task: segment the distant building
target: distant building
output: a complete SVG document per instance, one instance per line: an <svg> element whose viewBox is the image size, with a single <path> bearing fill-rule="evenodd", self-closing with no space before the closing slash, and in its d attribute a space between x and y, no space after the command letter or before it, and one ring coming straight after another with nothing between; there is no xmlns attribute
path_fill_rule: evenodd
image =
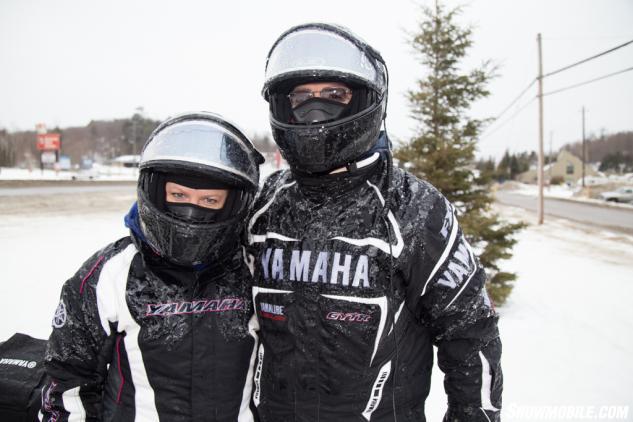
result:
<svg viewBox="0 0 633 422"><path fill-rule="evenodd" d="M576 183L578 179L582 179L582 160L577 157L568 151L562 150L558 155L556 162L546 165L544 169L544 179L547 184L553 177L559 177L563 179L565 183ZM533 168L518 175L517 180L523 183L537 183L537 169ZM585 167L585 176L597 176L598 174L588 162Z"/></svg>

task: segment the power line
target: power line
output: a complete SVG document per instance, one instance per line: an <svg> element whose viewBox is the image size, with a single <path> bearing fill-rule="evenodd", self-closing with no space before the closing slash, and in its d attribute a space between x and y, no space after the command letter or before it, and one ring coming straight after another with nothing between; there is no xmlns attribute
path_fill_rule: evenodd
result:
<svg viewBox="0 0 633 422"><path fill-rule="evenodd" d="M533 96L530 100L518 109L508 118L499 125L489 132L484 132L479 140L482 141L495 133L510 122L529 105L537 98Z"/></svg>
<svg viewBox="0 0 633 422"><path fill-rule="evenodd" d="M626 42L587 58L543 75L542 78L551 76L610 53L633 43L633 39ZM518 102L529 89L540 79L537 77L532 80L504 109L493 118L493 125ZM626 69L576 84L543 94L545 96L561 92L604 79L613 76L629 71L633 70L633 67ZM480 140L483 140L495 133L511 121L533 101L537 97L533 97L530 101L522 106L518 110L502 123L494 128L491 132L484 133Z"/></svg>
<svg viewBox="0 0 633 422"><path fill-rule="evenodd" d="M510 103L508 106L507 106L499 113L493 119L493 121L497 121L501 117L523 96L534 84L537 80L536 78L530 82L528 86L521 91Z"/></svg>
<svg viewBox="0 0 633 422"><path fill-rule="evenodd" d="M562 88L542 94L546 96L562 92L571 89L585 85L591 83L604 79L617 75L633 70L633 66L625 69L605 75L589 80Z"/></svg>
<svg viewBox="0 0 633 422"><path fill-rule="evenodd" d="M530 88L536 83L537 79L533 78L529 83L507 106L500 112L494 117L492 119L492 124L500 119L506 112L510 110L513 105L517 103Z"/></svg>
<svg viewBox="0 0 633 422"><path fill-rule="evenodd" d="M563 67L561 68L543 75L543 78L556 74L574 67L592 60L610 53L626 46L633 43L633 40L629 40L629 41L597 54L579 61Z"/></svg>
<svg viewBox="0 0 633 422"><path fill-rule="evenodd" d="M590 41L603 40L626 39L630 37L630 34L625 35L621 35L601 36L554 36L542 37L543 40L550 41L569 41L590 40Z"/></svg>

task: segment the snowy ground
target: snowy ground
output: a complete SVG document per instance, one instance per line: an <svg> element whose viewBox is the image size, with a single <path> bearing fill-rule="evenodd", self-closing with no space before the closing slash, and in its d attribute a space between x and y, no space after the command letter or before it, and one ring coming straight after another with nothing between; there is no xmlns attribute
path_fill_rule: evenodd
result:
<svg viewBox="0 0 633 422"><path fill-rule="evenodd" d="M500 328L504 343L505 408L523 405L630 405L628 421L633 419L633 337L633 238L606 231L598 231L562 220L550 219L544 226L531 226L521 233L512 258L505 267L518 273L519 279L509 301L501 310ZM516 218L524 218L524 211L505 207L504 214Z"/></svg>
<svg viewBox="0 0 633 422"><path fill-rule="evenodd" d="M633 308L633 238L549 217L543 226L532 225L519 234L513 257L503 265L506 269L517 272L519 277L510 299L500 310L500 329L503 341L504 407L502 421L529 421L537 418L517 418L520 413L538 412L551 406L581 406L576 408L587 410L591 406L629 406L627 419L633 420ZM427 413L430 421L441 421L440 405L443 401L440 372L436 371ZM518 208L498 207L502 215L513 220L534 221L534 216ZM547 420L601 420L568 418Z"/></svg>
<svg viewBox="0 0 633 422"><path fill-rule="evenodd" d="M633 420L633 312L633 238L551 218L542 226L530 226L520 234L513 258L504 265L520 276L509 302L501 310L500 328L504 344L503 363L505 382L503 421L528 421L537 419L517 417L516 408L528 406L569 405L584 406L629 405L627 420ZM71 207L40 207L41 198L21 198L3 197L0 201L27 201L13 207L0 204L0 297L6 297L0 311L0 341L16 332L24 332L43 339L50 333L50 320L57 303L60 286L86 258L105 244L126 234L122 221L123 215L133 200L133 191L120 193L102 192ZM436 369L431 394L427 403L428 421L440 421L445 405L441 374ZM499 207L506 218L533 220L533 216L518 208ZM601 420L568 418L563 420Z"/></svg>

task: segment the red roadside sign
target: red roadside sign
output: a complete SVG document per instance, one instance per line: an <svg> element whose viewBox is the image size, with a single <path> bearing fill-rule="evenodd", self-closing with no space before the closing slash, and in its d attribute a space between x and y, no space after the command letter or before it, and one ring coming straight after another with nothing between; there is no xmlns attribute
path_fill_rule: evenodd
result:
<svg viewBox="0 0 633 422"><path fill-rule="evenodd" d="M59 150L61 145L60 139L61 139L60 134L52 133L48 133L44 134L37 134L37 150Z"/></svg>

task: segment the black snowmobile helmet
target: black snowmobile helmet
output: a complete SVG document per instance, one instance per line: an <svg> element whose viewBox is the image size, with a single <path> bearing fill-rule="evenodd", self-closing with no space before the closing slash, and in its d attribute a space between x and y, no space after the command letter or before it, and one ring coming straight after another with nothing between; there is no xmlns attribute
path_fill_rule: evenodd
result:
<svg viewBox="0 0 633 422"><path fill-rule="evenodd" d="M140 173L137 192L140 225L146 241L151 248L162 257L177 264L189 266L211 263L236 249L243 224L259 184L259 166L265 159L254 147L251 141L233 124L216 114L205 112L196 112L179 115L168 119L159 125L149 137L143 148L139 165ZM229 195L220 218L206 219L187 218L169 211L165 205L164 186L167 181L174 181L192 188L206 188L229 189Z"/></svg>
<svg viewBox="0 0 633 422"><path fill-rule="evenodd" d="M273 45L267 57L263 95L270 105L270 119L273 136L284 157L292 168L307 173L324 173L356 161L369 151L378 140L381 125L386 115L388 80L387 67L379 52L344 27L321 23L310 23L294 27L283 33ZM296 123L290 116L290 105L287 95L297 85L320 81L330 81L341 82L349 86L353 92L351 107L346 114L336 120L314 123Z"/></svg>

